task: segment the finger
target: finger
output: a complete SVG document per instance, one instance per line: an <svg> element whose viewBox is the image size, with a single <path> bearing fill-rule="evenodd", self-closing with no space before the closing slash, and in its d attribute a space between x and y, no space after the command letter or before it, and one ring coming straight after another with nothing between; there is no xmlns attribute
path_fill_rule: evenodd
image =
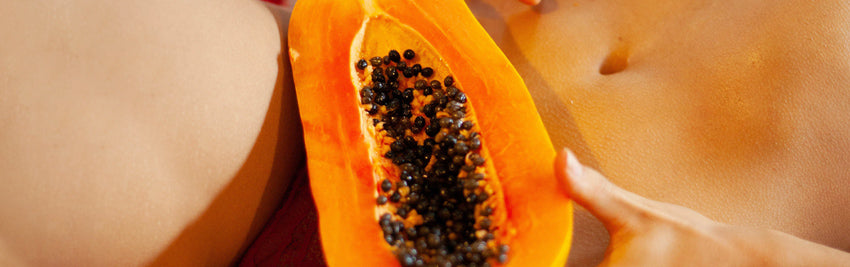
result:
<svg viewBox="0 0 850 267"><path fill-rule="evenodd" d="M606 225L609 230L615 230L640 218L639 214L645 211L646 207L640 203L641 198L612 184L603 176L594 170L582 165L571 151L564 149L558 153L555 163L555 173L560 185L570 196L575 202L586 209Z"/></svg>
<svg viewBox="0 0 850 267"><path fill-rule="evenodd" d="M520 0L520 2L521 2L528 5L536 5L542 0Z"/></svg>

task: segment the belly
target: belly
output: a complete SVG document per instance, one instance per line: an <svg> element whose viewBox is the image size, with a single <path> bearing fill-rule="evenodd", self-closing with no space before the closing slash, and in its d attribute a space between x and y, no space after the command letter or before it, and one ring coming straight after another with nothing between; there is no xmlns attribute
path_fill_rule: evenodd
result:
<svg viewBox="0 0 850 267"><path fill-rule="evenodd" d="M534 9L506 1L469 1L470 7L525 79L556 147L566 146L578 152L580 160L598 169L620 186L650 198L686 206L721 222L777 229L810 240L846 250L850 249L850 232L841 224L850 218L846 208L849 190L842 186L850 177L847 160L850 153L850 127L843 118L850 109L849 75L844 59L848 56L847 35L836 30L850 25L840 10L847 10L847 3L788 3L783 6L767 6L752 0L723 5L697 1L674 3L641 3L606 1L545 1ZM601 258L606 240L604 229L587 214L577 213L576 238L571 263L587 263ZM805 18L813 23L802 25L797 22Z"/></svg>

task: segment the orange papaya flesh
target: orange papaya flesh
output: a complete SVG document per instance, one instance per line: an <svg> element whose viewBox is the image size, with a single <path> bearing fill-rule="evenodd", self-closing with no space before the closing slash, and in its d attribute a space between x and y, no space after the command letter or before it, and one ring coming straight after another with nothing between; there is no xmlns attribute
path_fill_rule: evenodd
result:
<svg viewBox="0 0 850 267"><path fill-rule="evenodd" d="M305 136L311 184L318 210L323 250L329 265L367 264L371 266L414 265L427 264L564 266L571 236L572 208L567 197L557 189L552 173L553 148L521 78L475 20L462 1L429 2L421 1L318 1L302 0L297 3L291 19L289 34L290 55Z"/></svg>
<svg viewBox="0 0 850 267"><path fill-rule="evenodd" d="M377 201L379 213L383 212L379 221L386 242L394 247L394 252L403 266L410 266L435 263L439 265L482 264L488 261L504 263L508 258L509 247L504 241L509 235L504 227L505 217L501 192L493 189L500 187L486 163L487 148L482 145L480 130L475 123L474 112L467 102L467 97L453 77L439 75L447 72L447 67L422 65L423 52L417 58L414 50L408 49L401 53L397 50L391 50L384 56L357 60L356 67L359 71L360 101L368 115L366 119L376 154L383 157L376 165L376 177L384 177L379 183Z"/></svg>

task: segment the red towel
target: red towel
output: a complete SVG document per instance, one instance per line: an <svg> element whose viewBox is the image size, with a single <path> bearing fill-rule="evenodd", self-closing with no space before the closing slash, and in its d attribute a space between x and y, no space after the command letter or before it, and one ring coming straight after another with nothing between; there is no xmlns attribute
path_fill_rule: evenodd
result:
<svg viewBox="0 0 850 267"><path fill-rule="evenodd" d="M272 3L280 5L284 5L285 2L289 2L285 0L262 0L270 3Z"/></svg>
<svg viewBox="0 0 850 267"><path fill-rule="evenodd" d="M295 178L288 191L280 208L266 226L261 234L248 249L241 260L240 266L296 266L301 267L326 266L319 237L317 213L309 185L306 168L303 168Z"/></svg>
<svg viewBox="0 0 850 267"><path fill-rule="evenodd" d="M288 190L281 206L274 216L267 224L260 235L250 246L241 259L240 266L296 266L301 267L326 266L319 237L317 213L309 184L306 168L305 166L294 179ZM291 7L295 0L263 0L263 1L287 7Z"/></svg>

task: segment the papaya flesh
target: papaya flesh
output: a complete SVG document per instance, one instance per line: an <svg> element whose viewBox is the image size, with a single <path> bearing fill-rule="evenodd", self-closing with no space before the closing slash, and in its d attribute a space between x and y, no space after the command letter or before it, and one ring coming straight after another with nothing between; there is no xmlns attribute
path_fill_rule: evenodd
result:
<svg viewBox="0 0 850 267"><path fill-rule="evenodd" d="M526 87L514 68L474 18L463 1L351 1L303 0L297 2L291 17L288 40L293 74L305 138L311 187L318 211L321 242L327 263L332 266L352 265L383 266L433 264L471 265L564 266L569 249L572 229L572 207L566 195L558 189L552 170L555 152Z"/></svg>

